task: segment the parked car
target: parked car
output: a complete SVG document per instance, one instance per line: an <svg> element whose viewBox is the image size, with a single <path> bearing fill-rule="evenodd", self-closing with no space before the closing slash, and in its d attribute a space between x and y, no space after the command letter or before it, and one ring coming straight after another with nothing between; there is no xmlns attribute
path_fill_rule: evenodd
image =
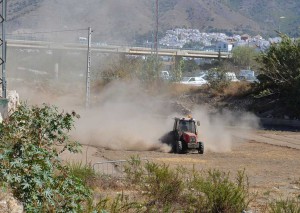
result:
<svg viewBox="0 0 300 213"><path fill-rule="evenodd" d="M171 75L170 75L169 71L161 71L160 73L160 77L164 80L170 80L171 79Z"/></svg>
<svg viewBox="0 0 300 213"><path fill-rule="evenodd" d="M258 82L258 79L257 79L254 71L250 70L241 70L239 74L239 79L242 80L250 82Z"/></svg>
<svg viewBox="0 0 300 213"><path fill-rule="evenodd" d="M227 78L225 79L231 81L235 82L238 82L239 80L236 76L234 72L227 72L226 71L225 76L219 75L221 74L213 71L210 72L202 72L200 73L200 77L204 79L204 80L213 79L218 79Z"/></svg>
<svg viewBox="0 0 300 213"><path fill-rule="evenodd" d="M182 81L179 82L182 84L184 84L196 86L201 86L209 83L208 82L208 81L201 77L183 77Z"/></svg>
<svg viewBox="0 0 300 213"><path fill-rule="evenodd" d="M225 75L227 80L234 82L238 82L240 80L235 76L237 75L233 72L226 72Z"/></svg>

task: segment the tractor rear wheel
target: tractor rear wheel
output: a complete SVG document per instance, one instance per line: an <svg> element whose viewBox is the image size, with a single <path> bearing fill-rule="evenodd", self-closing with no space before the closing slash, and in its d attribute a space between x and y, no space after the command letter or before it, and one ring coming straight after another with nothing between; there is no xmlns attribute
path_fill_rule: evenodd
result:
<svg viewBox="0 0 300 213"><path fill-rule="evenodd" d="M199 147L198 152L199 154L203 154L204 152L204 146L203 142L199 142Z"/></svg>

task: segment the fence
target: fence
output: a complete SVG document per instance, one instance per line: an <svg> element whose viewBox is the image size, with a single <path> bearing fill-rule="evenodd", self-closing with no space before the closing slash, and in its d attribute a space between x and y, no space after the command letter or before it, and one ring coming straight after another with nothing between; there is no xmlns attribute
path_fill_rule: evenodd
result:
<svg viewBox="0 0 300 213"><path fill-rule="evenodd" d="M94 171L98 172L104 175L107 175L115 177L122 178L125 176L125 169L130 166L128 160L112 160L114 161L109 161L97 162L93 164L93 167ZM145 163L144 164L149 162L148 159L140 159L141 163Z"/></svg>

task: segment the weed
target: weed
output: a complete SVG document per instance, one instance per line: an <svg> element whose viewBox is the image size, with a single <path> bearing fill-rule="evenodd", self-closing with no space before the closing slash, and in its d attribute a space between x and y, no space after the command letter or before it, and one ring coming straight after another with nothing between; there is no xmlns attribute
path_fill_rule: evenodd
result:
<svg viewBox="0 0 300 213"><path fill-rule="evenodd" d="M128 165L125 165L124 167L124 171L126 175L126 177L130 184L131 183L138 183L142 181L142 177L145 172L144 168L143 170L143 164L142 166L141 161L139 157L140 156L131 156L130 160L128 161Z"/></svg>
<svg viewBox="0 0 300 213"><path fill-rule="evenodd" d="M139 213L143 211L144 206L138 202L134 202L130 201L129 196L124 194L122 191L122 193L117 195L116 197L112 199L108 198L101 198L94 206L91 201L90 203L89 201L89 205L86 209L89 211L87 212L95 213L93 212L101 213L105 213L109 212L110 213L131 212L135 212Z"/></svg>
<svg viewBox="0 0 300 213"><path fill-rule="evenodd" d="M266 196L270 196L271 192L272 191L268 190L262 193L264 194L262 195Z"/></svg>
<svg viewBox="0 0 300 213"><path fill-rule="evenodd" d="M225 173L217 170L210 170L206 173L189 172L189 171L181 167L177 167L176 169L170 169L168 165L164 164L146 163L145 167L147 174L141 177L142 165L135 159L134 169L129 170L129 180L140 180L135 182L144 193L142 193L146 200L145 201L148 212L155 212L158 210L165 212L183 211L184 212L241 212L246 209L254 197L251 196L249 192L249 187L248 178L245 174L245 171L239 171L236 176L235 181L230 181L229 173Z"/></svg>
<svg viewBox="0 0 300 213"><path fill-rule="evenodd" d="M217 170L210 170L206 177L198 173L194 173L193 178L189 183L189 188L188 201L192 203L190 203L190 208L199 209L203 209L199 212L241 212L248 207L249 203L252 199L251 200L249 196L248 185L248 181L244 171L238 172L235 182L230 181L229 177L229 173L225 173Z"/></svg>
<svg viewBox="0 0 300 213"><path fill-rule="evenodd" d="M292 199L287 199L285 200L278 200L274 202L270 203L269 208L269 212L272 213L299 213L300 211L300 200Z"/></svg>
<svg viewBox="0 0 300 213"><path fill-rule="evenodd" d="M88 185L93 182L93 178L94 180L97 176L97 175L92 166L90 165L92 164L87 164L83 165L82 162L71 162L67 164L67 166L70 170L70 174L71 174L76 177L83 181L86 185Z"/></svg>
<svg viewBox="0 0 300 213"><path fill-rule="evenodd" d="M241 96L247 95L252 92L252 87L250 83L246 82L233 82L228 85L228 87L224 88L224 92L223 92L225 96L229 97L236 96L236 97Z"/></svg>
<svg viewBox="0 0 300 213"><path fill-rule="evenodd" d="M153 163L146 163L146 169L148 173L141 188L145 191L150 192L146 194L151 200L158 201L163 205L165 205L169 203L178 201L180 197L183 190L184 184L180 174L179 170L173 170L169 169L168 165L162 164L164 165L160 165Z"/></svg>
<svg viewBox="0 0 300 213"><path fill-rule="evenodd" d="M260 98L268 96L272 94L273 94L271 90L270 89L266 89L261 91L260 90L259 94L254 96L256 98Z"/></svg>

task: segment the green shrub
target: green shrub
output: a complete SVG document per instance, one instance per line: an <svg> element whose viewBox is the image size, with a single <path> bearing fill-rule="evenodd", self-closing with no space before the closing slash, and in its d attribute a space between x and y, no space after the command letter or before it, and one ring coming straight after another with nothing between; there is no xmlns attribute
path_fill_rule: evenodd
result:
<svg viewBox="0 0 300 213"><path fill-rule="evenodd" d="M279 35L283 41L271 44L269 48L265 51L260 53L259 57L256 58L260 66L260 71L261 75L257 77L260 82L258 85L258 89L263 90L269 89L273 94L278 94L280 103L285 106L287 112L292 116L296 117L300 117L300 112L299 108L300 100L300 57L300 40L291 38L286 35L280 33Z"/></svg>
<svg viewBox="0 0 300 213"><path fill-rule="evenodd" d="M130 212L134 212L138 213L143 212L143 207L145 207L137 202L131 201L130 202L128 194L127 196L122 192L123 193L119 194L114 198L113 199L109 198L103 198L101 197L99 201L94 205L90 202L86 212L89 213L111 213Z"/></svg>
<svg viewBox="0 0 300 213"><path fill-rule="evenodd" d="M142 190L148 192L146 194L152 201L161 203L164 206L170 203L176 203L180 199L181 193L183 190L184 185L183 180L180 174L181 169L171 170L168 165L164 164L160 165L153 163L147 163L145 166L148 174L145 178L142 186Z"/></svg>
<svg viewBox="0 0 300 213"><path fill-rule="evenodd" d="M219 69L214 68L216 69L212 69L208 72L207 81L208 81L211 88L217 90L218 92L222 92L223 90L229 86L230 82L226 77L225 71L222 71Z"/></svg>
<svg viewBox="0 0 300 213"><path fill-rule="evenodd" d="M280 200L270 203L269 208L269 212L272 213L299 213L300 211L300 202L298 198L298 200L294 199L289 199L285 200Z"/></svg>
<svg viewBox="0 0 300 213"><path fill-rule="evenodd" d="M23 202L24 207L27 212L78 212L83 211L83 204L90 196L90 190L86 188L81 180L70 174L68 166L62 165L59 154L66 150L73 152L78 152L80 147L79 143L69 140L68 133L73 126L74 118L79 116L75 112L69 113L62 113L58 112L57 108L44 105L42 107L34 106L30 107L22 103L12 115L1 124L0 133L0 180L6 183L16 198Z"/></svg>
<svg viewBox="0 0 300 213"><path fill-rule="evenodd" d="M160 211L167 212L174 212L178 211L183 212L223 212L227 213L236 212L241 212L247 209L249 203L256 197L250 195L249 188L248 179L244 171L239 171L234 180L230 179L229 173L225 173L217 170L213 170L203 173L192 172L182 167L178 167L175 169L170 169L168 165L164 164L146 163L144 167L140 164L136 165L139 169L130 170L126 170L131 172L126 174L130 177L138 177L136 184L142 192L145 201L144 207L146 207L148 212L156 212ZM144 175L140 175L143 168L147 170ZM137 174L133 173L137 170Z"/></svg>
<svg viewBox="0 0 300 213"><path fill-rule="evenodd" d="M124 173L125 171L127 181L132 184L134 183L138 183L142 181L142 178L145 173L145 170L143 166L140 158L138 157L140 156L131 156L129 160L128 161L128 165L125 165L124 169Z"/></svg>
<svg viewBox="0 0 300 213"><path fill-rule="evenodd" d="M198 212L229 212L227 213L236 212L241 212L247 208L250 201L251 201L250 196L248 189L248 181L243 170L237 173L236 181L231 181L228 172L227 174L223 172L216 170L209 170L207 176L205 176L195 173L193 177L189 183L189 194L190 206L195 209L202 209Z"/></svg>
<svg viewBox="0 0 300 213"><path fill-rule="evenodd" d="M70 171L70 174L75 177L81 180L85 183L86 186L89 186L97 176L97 175L92 166L90 165L92 164L87 164L83 165L82 162L70 162L72 163L68 163L67 165Z"/></svg>

